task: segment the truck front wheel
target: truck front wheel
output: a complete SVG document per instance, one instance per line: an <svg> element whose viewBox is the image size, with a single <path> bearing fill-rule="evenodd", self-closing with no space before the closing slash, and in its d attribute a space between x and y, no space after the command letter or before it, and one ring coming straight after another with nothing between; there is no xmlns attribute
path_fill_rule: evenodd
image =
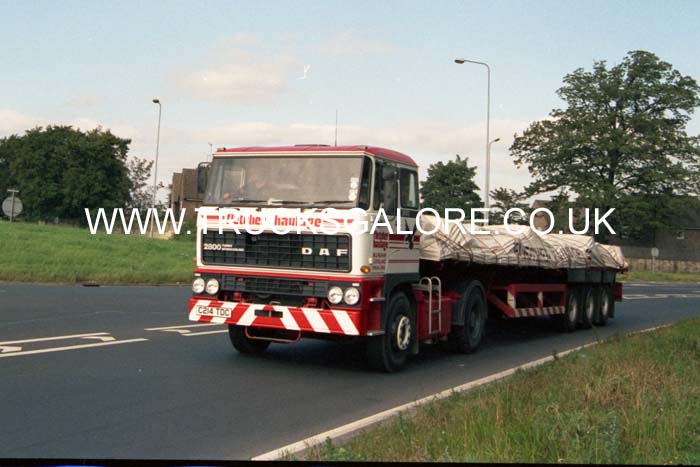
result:
<svg viewBox="0 0 700 467"><path fill-rule="evenodd" d="M249 338L246 334L246 329L244 326L232 325L228 325L229 336L232 344L237 351L243 354L258 354L264 352L270 344L270 341Z"/></svg>
<svg viewBox="0 0 700 467"><path fill-rule="evenodd" d="M399 292L392 295L387 305L387 313L383 335L368 338L367 347L368 361L371 367L388 372L399 371L406 363L413 341L416 337L415 323L410 302L405 293Z"/></svg>
<svg viewBox="0 0 700 467"><path fill-rule="evenodd" d="M485 325L487 317L487 307L482 290L479 286L471 284L462 295L457 305L458 309L463 313L464 321L464 325L460 326L456 325L453 326L451 336L455 350L461 353L469 354L475 352L482 342L485 329Z"/></svg>

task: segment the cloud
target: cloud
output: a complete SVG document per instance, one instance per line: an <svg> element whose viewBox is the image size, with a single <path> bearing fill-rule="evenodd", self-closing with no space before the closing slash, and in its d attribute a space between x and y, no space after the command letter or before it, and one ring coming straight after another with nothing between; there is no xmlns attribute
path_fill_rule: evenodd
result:
<svg viewBox="0 0 700 467"><path fill-rule="evenodd" d="M469 158L469 164L477 166L476 183L483 187L485 160L485 129L483 124L466 126L448 122L409 122L390 127L371 128L362 126L341 125L338 130L339 145L362 144L386 147L403 152L413 157L419 165L421 178L426 176L428 166L434 162L453 160L456 154ZM275 124L263 122L244 122L197 130L173 132L178 140L169 143L187 145L203 141L214 141L218 147L293 145L298 144L333 144L335 129L334 125L307 123ZM508 120L491 120L491 138L501 137L501 141L492 145L491 166L491 188L506 187L520 190L530 179L527 169L515 167L508 152L514 133L520 132L528 126L529 122Z"/></svg>
<svg viewBox="0 0 700 467"><path fill-rule="evenodd" d="M0 137L23 133L27 130L43 124L42 120L36 117L24 114L8 109L0 109Z"/></svg>
<svg viewBox="0 0 700 467"><path fill-rule="evenodd" d="M138 129L130 125L120 124L111 124L106 122L83 117L79 117L68 120L50 120L44 117L31 116L7 109L0 109L0 137L15 134L23 134L28 130L40 126L44 127L48 125L68 125L83 131L88 131L100 127L104 129L110 129L112 133L120 137L133 139L141 137Z"/></svg>
<svg viewBox="0 0 700 467"><path fill-rule="evenodd" d="M67 124L75 128L77 128L83 131L89 131L99 127L105 130L109 129L113 134L121 138L126 138L131 139L138 138L140 134L139 130L130 125L120 124L108 124L97 120L81 117L73 119L69 122Z"/></svg>
<svg viewBox="0 0 700 467"><path fill-rule="evenodd" d="M232 103L239 102L249 102L269 99L286 91L293 68L300 68L299 64L289 56L283 55L270 56L265 53L257 53L247 50L253 48L255 41L254 36L246 35L237 35L229 41L230 49L220 53L223 57L218 60L218 64L197 70L177 73L176 81L180 89L195 96L207 99Z"/></svg>
<svg viewBox="0 0 700 467"><path fill-rule="evenodd" d="M63 104L67 107L77 109L84 109L93 108L104 100L101 96L93 95L81 95L70 98Z"/></svg>
<svg viewBox="0 0 700 467"><path fill-rule="evenodd" d="M320 47L322 53L333 56L359 55L388 53L394 50L393 46L387 43L369 39L365 36L352 29L348 29L343 31L338 32Z"/></svg>

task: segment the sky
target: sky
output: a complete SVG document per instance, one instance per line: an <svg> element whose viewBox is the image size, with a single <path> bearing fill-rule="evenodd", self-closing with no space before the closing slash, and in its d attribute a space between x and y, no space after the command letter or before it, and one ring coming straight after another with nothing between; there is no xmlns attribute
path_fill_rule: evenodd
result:
<svg viewBox="0 0 700 467"><path fill-rule="evenodd" d="M596 59L618 64L629 50L651 50L682 73L700 80L700 62L698 58L700 2L692 1L394 1L121 1L0 1L0 137L21 133L37 125L68 124L86 130L100 126L131 140L130 155L151 160L155 158L158 108L151 99L160 98L162 109L158 180L168 185L174 172L206 160L210 148L256 145L333 144L338 110L338 144L362 144L383 146L406 153L418 161L423 179L429 164L449 160L459 153L477 167L477 183L482 186L485 165L487 72L484 66L454 63L455 57L487 62L491 69L491 139L500 138L492 147L491 188L504 187L520 190L530 181L527 169L514 166L508 150L515 136L562 104L556 95L564 76L578 68L590 69ZM700 134L700 117L695 115L688 128L690 134Z"/></svg>

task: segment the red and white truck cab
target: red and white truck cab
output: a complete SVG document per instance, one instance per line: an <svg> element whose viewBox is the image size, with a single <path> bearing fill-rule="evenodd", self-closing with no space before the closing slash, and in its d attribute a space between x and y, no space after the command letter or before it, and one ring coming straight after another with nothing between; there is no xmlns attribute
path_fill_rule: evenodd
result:
<svg viewBox="0 0 700 467"><path fill-rule="evenodd" d="M419 352L419 344L450 340L461 352L472 352L480 345L489 308L514 318L527 309L554 316L564 330L603 322L614 313L613 301L619 294L614 272L571 271L565 270L520 272L496 266L420 261L421 237L415 226L419 203L417 165L409 156L379 147L306 145L285 147L251 147L217 150L210 165L200 166L199 183L205 200L198 214L196 265L189 308L189 320L227 324L233 346L242 353L262 353L271 342L293 343L304 337L339 339L365 338L370 365L388 371L400 370L409 355Z"/></svg>

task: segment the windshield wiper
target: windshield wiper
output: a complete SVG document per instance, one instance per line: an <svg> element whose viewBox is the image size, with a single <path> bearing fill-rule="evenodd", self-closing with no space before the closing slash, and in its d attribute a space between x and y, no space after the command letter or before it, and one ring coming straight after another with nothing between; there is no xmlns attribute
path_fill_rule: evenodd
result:
<svg viewBox="0 0 700 467"><path fill-rule="evenodd" d="M222 205L233 205L241 203L262 203L267 202L267 200L253 199L243 199L237 200L239 199L234 199L229 202L225 203L219 203Z"/></svg>

